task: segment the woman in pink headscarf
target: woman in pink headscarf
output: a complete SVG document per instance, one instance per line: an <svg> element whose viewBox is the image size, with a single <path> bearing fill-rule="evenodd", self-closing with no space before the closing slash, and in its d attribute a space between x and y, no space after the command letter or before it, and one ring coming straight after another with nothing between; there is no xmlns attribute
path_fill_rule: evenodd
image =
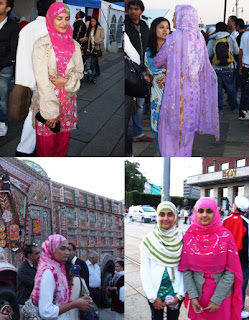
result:
<svg viewBox="0 0 249 320"><path fill-rule="evenodd" d="M165 42L154 59L154 67L159 69L163 68L167 68L166 75L166 79L159 116L158 127L158 137L159 147L161 155L166 157L183 156L191 156L195 132L214 135L217 141L219 137L218 95L217 77L210 63L206 46L205 40L198 28L198 15L196 9L189 5L177 5L175 9L175 14L173 20L175 31L170 35L167 36Z"/></svg>
<svg viewBox="0 0 249 320"><path fill-rule="evenodd" d="M53 234L48 237L46 241L42 245L42 252L39 263L38 269L36 274L34 288L30 297L35 305L39 307L39 313L42 319L54 319L58 317L58 320L71 320L67 311L76 308L85 311L92 309L91 301L93 300L89 297L83 297L70 302L71 289L70 288L69 277L66 273L65 264L69 258L68 242L66 238L57 234Z"/></svg>
<svg viewBox="0 0 249 320"><path fill-rule="evenodd" d="M70 16L70 12L68 6L60 2L55 2L49 7L46 17L46 23L49 34L41 38L35 43L33 54L33 67L38 89L34 94L33 99L32 108L36 131L36 148L38 156L66 156L68 148L70 135L71 130L76 127L77 119L76 93L80 87L80 80L83 76L83 65L81 51L79 44L72 39L73 32L72 28L69 24Z"/></svg>
<svg viewBox="0 0 249 320"><path fill-rule="evenodd" d="M191 301L188 316L192 320L241 320L241 310L243 306L242 297L242 284L243 280L240 262L234 239L230 231L223 227L217 205L214 199L206 197L201 199L196 202L195 209L190 219L194 222L189 228L183 238L183 247L179 270L184 273L184 279L188 292L188 296Z"/></svg>

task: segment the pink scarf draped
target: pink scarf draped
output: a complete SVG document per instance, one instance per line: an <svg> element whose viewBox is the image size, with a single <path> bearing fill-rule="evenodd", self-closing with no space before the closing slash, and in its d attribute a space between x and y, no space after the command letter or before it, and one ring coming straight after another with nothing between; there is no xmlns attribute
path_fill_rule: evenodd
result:
<svg viewBox="0 0 249 320"><path fill-rule="evenodd" d="M232 295L232 319L237 320L241 319L241 310L243 306L242 297L242 287L243 279L241 266L237 249L232 235L229 230L223 227L217 205L214 199L206 197L199 200L196 203L194 212L190 219L195 223L189 227L183 238L183 248L182 255L179 267L179 271L189 270L207 273L218 273L224 271L225 269L231 272L235 275L234 288ZM198 221L196 213L199 209L204 207L212 209L215 215L213 220L209 225L204 226Z"/></svg>
<svg viewBox="0 0 249 320"><path fill-rule="evenodd" d="M75 44L74 44L72 36L73 36L73 31L70 25L65 33L61 33L55 29L54 24L53 26L53 21L58 15L62 13L66 13L70 14L69 6L60 2L54 2L49 8L47 12L46 19L46 23L48 31L52 44L55 53L58 71L59 75L64 77L67 65L74 52L75 48Z"/></svg>
<svg viewBox="0 0 249 320"><path fill-rule="evenodd" d="M71 292L70 291L70 287L67 279L65 265L56 261L53 257L56 249L63 241L68 240L62 236L57 234L53 234L48 237L46 241L42 245L42 251L35 279L35 285L30 297L32 298L34 304L38 306L39 299L40 295L40 287L42 276L45 270L49 269L53 274L55 280L56 286L56 297L57 301L60 306L66 304L70 301Z"/></svg>

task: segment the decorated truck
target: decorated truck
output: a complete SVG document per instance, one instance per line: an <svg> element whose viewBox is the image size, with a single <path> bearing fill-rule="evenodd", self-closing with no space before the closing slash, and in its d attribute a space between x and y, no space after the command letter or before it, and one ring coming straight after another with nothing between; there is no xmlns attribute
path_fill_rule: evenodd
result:
<svg viewBox="0 0 249 320"><path fill-rule="evenodd" d="M106 288L114 271L115 259L124 257L124 241L123 208L122 202L110 199L51 180L43 169L35 162L13 158L0 158L0 308L9 304L7 300L2 298L1 292L15 290L15 278L13 274L24 259L23 249L26 244L36 243L40 248L43 242L51 233L60 233L77 246L77 256L86 261L89 250L96 250L99 255L99 262L102 272L102 298L103 306L110 306L110 299L107 294ZM1 280L1 262L7 265L11 274L8 282ZM9 303L14 308L13 304L14 298Z"/></svg>

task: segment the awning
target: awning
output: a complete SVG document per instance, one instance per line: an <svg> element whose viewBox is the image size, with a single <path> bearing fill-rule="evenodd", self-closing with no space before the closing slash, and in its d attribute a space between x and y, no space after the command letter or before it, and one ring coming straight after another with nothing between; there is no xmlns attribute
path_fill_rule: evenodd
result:
<svg viewBox="0 0 249 320"><path fill-rule="evenodd" d="M99 0L63 0L63 2L69 5L84 7L93 8L101 8L101 1Z"/></svg>

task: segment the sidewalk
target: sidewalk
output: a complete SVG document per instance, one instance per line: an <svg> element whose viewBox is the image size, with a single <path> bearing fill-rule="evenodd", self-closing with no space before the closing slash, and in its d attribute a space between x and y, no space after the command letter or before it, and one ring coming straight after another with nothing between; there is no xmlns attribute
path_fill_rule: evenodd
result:
<svg viewBox="0 0 249 320"><path fill-rule="evenodd" d="M117 54L107 53L107 59L100 64L101 75L97 79L96 84L89 83L83 78L81 82L81 87L78 93L77 105L78 115L78 129L72 131L68 151L68 156L124 156L124 116L123 112L124 108L124 73L123 52L118 52ZM15 156L16 148L19 142L23 123L10 122L8 132L5 137L0 137L0 156Z"/></svg>
<svg viewBox="0 0 249 320"><path fill-rule="evenodd" d="M218 157L230 157L239 156L244 157L249 156L249 120L239 120L238 114L232 114L229 106L224 104L224 114L220 116L220 138L219 142L216 142L214 137L209 135L203 135L195 134L192 156L211 157L213 156ZM133 156L158 156L157 146L155 136L150 129L150 114L148 113L142 115L142 125L145 135L155 138L152 142L141 142L133 143ZM238 93L238 101L241 99ZM226 101L225 96L223 101Z"/></svg>

